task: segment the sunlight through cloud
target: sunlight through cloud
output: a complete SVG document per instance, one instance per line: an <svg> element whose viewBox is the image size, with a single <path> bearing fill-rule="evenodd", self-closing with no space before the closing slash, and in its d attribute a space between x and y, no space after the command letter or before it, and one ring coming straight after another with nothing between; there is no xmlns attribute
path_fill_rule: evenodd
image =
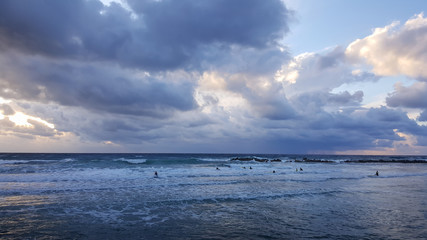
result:
<svg viewBox="0 0 427 240"><path fill-rule="evenodd" d="M34 116L27 115L21 112L16 112L14 115L10 116L9 115L9 120L16 124L18 126L28 127L30 128L34 127L30 122L29 124L28 120L32 120L40 123L52 129L56 128L55 127L54 124L48 122L37 117L32 117Z"/></svg>

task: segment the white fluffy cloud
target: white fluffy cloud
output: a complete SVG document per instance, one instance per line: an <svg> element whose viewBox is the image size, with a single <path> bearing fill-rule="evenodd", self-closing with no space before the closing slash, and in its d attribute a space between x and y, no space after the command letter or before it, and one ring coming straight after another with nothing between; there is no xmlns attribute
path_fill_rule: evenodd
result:
<svg viewBox="0 0 427 240"><path fill-rule="evenodd" d="M402 26L398 21L382 28L376 28L372 34L362 39L356 40L347 47L346 52L347 57L356 63L365 63L372 67L372 71L377 75L384 76L397 76L401 75L416 80L416 82L409 86L404 86L400 81L394 85L394 92L388 94L386 100L387 106L395 108L405 108L412 111L424 112L417 118L423 121L427 106L426 98L427 92L427 87L426 83L427 79L427 20L422 13L421 13L406 21Z"/></svg>
<svg viewBox="0 0 427 240"><path fill-rule="evenodd" d="M344 49L340 47L320 53L304 53L295 57L287 64L282 67L276 74L276 80L283 83L287 96L294 96L303 93L320 91L324 92L328 92L340 86L345 83L359 82L364 81L375 81L379 79L371 73L359 70L355 71L353 66L348 63L344 53Z"/></svg>
<svg viewBox="0 0 427 240"><path fill-rule="evenodd" d="M395 22L383 28L376 28L370 36L355 41L348 46L345 53L350 58L355 61L364 61L373 67L373 72L378 75L386 76L397 75L404 75L421 80L427 80L427 69L426 65L427 61L427 18L424 18L423 13L409 19L402 27L399 22Z"/></svg>

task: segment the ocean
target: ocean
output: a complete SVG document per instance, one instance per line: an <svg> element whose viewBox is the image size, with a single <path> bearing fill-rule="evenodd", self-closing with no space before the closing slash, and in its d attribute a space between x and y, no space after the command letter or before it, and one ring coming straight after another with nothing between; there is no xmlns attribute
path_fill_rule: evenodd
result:
<svg viewBox="0 0 427 240"><path fill-rule="evenodd" d="M58 154L2 153L0 157L0 239L427 239L427 156L358 156L312 155L218 154Z"/></svg>

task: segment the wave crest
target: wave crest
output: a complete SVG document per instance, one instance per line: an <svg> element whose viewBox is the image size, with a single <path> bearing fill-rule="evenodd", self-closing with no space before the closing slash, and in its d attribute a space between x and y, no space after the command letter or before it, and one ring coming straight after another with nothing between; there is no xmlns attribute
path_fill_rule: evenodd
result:
<svg viewBox="0 0 427 240"><path fill-rule="evenodd" d="M117 158L119 159L114 159L114 161L127 162L125 163L136 164L142 164L146 163L147 159L142 158L138 159L134 159L122 158Z"/></svg>

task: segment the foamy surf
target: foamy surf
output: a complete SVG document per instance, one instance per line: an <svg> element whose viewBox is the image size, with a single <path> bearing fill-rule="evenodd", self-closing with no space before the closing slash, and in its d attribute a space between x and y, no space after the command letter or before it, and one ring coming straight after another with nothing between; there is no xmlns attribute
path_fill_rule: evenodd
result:
<svg viewBox="0 0 427 240"><path fill-rule="evenodd" d="M383 159L403 161L407 158L352 156L248 155L222 154L63 154L3 155L0 164L0 239L93 239L97 238L112 239L203 239L252 238L302 239L321 238L386 239L390 238L407 239L421 238L425 224L425 202L427 190L427 164L376 161ZM234 157L268 159L281 159L281 162L265 161L231 161ZM293 161L304 158L328 161ZM368 164L354 160L374 160ZM411 157L406 160L426 159L421 157ZM349 164L341 160L353 160ZM159 178L153 177L156 171ZM377 170L380 176L374 176Z"/></svg>
<svg viewBox="0 0 427 240"><path fill-rule="evenodd" d="M147 162L147 159L133 159L121 158L117 158L119 159L114 159L114 161L124 162L132 164L143 164Z"/></svg>

